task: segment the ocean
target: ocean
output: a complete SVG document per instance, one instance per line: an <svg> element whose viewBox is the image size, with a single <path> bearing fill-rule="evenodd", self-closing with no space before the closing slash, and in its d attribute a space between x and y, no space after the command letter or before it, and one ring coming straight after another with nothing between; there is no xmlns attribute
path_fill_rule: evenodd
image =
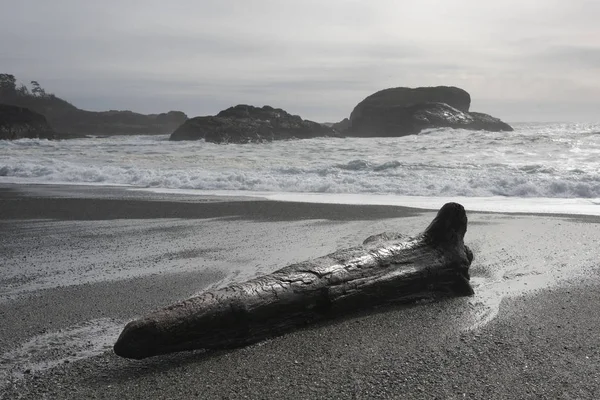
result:
<svg viewBox="0 0 600 400"><path fill-rule="evenodd" d="M170 142L167 135L120 136L62 141L32 140L0 141L0 183L91 185L124 186L138 190L226 195L246 195L297 201L404 205L435 209L448 200L460 201L469 209L481 211L507 211L600 214L600 123L516 123L514 132L496 132L438 129L425 131L420 134L395 138L327 138L242 145L234 144L220 145L198 141Z"/></svg>

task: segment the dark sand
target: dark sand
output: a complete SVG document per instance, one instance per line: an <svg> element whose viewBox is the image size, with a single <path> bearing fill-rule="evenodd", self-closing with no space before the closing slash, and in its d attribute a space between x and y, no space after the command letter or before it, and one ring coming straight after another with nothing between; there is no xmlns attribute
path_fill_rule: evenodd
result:
<svg viewBox="0 0 600 400"><path fill-rule="evenodd" d="M0 284L0 399L175 398L487 398L600 398L600 289L598 270L600 225L582 223L596 219L469 214L470 224L466 240L474 249L476 259L472 270L477 296L414 305L379 309L304 329L248 347L231 351L179 353L136 362L116 357L109 348L126 321L149 310L165 305L210 285L264 273L301 259L318 256L358 242L371 234L394 228L404 233L416 233L427 225L434 213L395 207L330 205L142 194L115 189L7 186L0 190L0 250L3 254Z"/></svg>
<svg viewBox="0 0 600 400"><path fill-rule="evenodd" d="M127 191L116 188L47 186L31 186L17 190L17 186L0 187L0 220L15 219L105 220L122 219L186 218L191 219L220 218L234 218L261 221L288 221L314 219L325 219L333 221L372 220L412 215L417 215L419 210L404 207L348 205L315 204L288 202L276 202L258 199L240 198L199 197L200 196L157 194L140 191Z"/></svg>

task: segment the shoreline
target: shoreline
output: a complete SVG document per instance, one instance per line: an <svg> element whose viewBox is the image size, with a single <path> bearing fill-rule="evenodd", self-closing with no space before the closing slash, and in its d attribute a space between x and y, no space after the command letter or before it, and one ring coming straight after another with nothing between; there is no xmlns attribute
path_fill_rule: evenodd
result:
<svg viewBox="0 0 600 400"><path fill-rule="evenodd" d="M173 194L157 194L126 190L118 187L108 187L104 188L80 186L29 186L7 187L0 184L0 220L11 219L30 219L49 218L87 220L119 219L168 218L185 218L192 219L238 217L243 219L276 220L283 221L303 219L325 219L341 221L359 219L371 220L391 218L397 215L415 215L429 210L397 206L347 205L277 201L247 197L204 196ZM95 202L93 207L85 207L91 201ZM178 209L168 206L173 204L178 204Z"/></svg>
<svg viewBox="0 0 600 400"><path fill-rule="evenodd" d="M145 397L168 398L350 398L483 398L596 397L600 392L600 338L593 334L598 326L594 311L600 304L597 225L598 219L578 216L524 215L470 212L466 242L476 254L471 274L476 296L378 309L315 325L247 347L229 351L180 353L138 361L124 360L114 355L110 347L127 320L209 287L247 279L299 261L358 244L369 235L391 230L414 235L425 228L436 212L399 207L296 203L261 200L130 194L118 189L105 189L42 188L36 192L3 190L0 184L0 226L5 264L0 276L0 289L12 291L16 296L0 298L0 315L7 322L0 327L0 392L7 398L136 398Z"/></svg>
<svg viewBox="0 0 600 400"><path fill-rule="evenodd" d="M231 191L216 191L146 188L141 188L124 185L68 184L44 183L0 183L0 193L6 194L12 192L21 197L44 197L86 199L168 201L200 203L201 202L219 202L244 201L290 203L302 206L309 204L330 207L342 206L372 208L412 210L416 212L436 212L445 202L457 202L463 204L468 212L480 214L496 214L522 216L532 215L537 216L587 218L600 222L600 198L572 198L486 197L433 197L411 196L310 193L291 193ZM546 207L546 211L533 211L534 207ZM578 201L585 201L585 204L578 204ZM526 204L522 206L514 205L520 203Z"/></svg>

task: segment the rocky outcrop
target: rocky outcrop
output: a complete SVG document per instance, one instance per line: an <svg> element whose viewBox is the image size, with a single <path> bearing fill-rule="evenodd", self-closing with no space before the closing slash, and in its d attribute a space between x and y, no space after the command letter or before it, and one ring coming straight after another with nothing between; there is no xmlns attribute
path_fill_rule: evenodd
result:
<svg viewBox="0 0 600 400"><path fill-rule="evenodd" d="M54 139L56 134L47 122L44 116L26 108L8 105L0 104L0 139L9 140L28 138L37 138Z"/></svg>
<svg viewBox="0 0 600 400"><path fill-rule="evenodd" d="M477 130L502 131L513 131L512 127L498 119L482 113L469 112L470 104L470 95L464 90L454 87L433 87L429 88L398 88L386 89L369 96L357 105L350 116L349 126L341 132L348 136L373 137L388 136L401 136L419 133L422 129L444 127Z"/></svg>
<svg viewBox="0 0 600 400"><path fill-rule="evenodd" d="M351 124L363 117L363 114L369 114L382 108L395 107L409 107L417 104L435 102L444 103L464 112L468 112L470 107L471 99L469 93L462 89L456 87L442 86L430 87L408 88L404 87L390 88L379 91L367 97L356 106L352 112L350 118Z"/></svg>
<svg viewBox="0 0 600 400"><path fill-rule="evenodd" d="M508 124L502 121L498 118L496 118L484 113L474 112L470 112L469 116L473 118L474 122L473 123L474 128L469 128L472 129L494 131L513 131L514 129Z"/></svg>
<svg viewBox="0 0 600 400"><path fill-rule="evenodd" d="M423 103L406 107L391 107L372 110L368 116L359 119L344 133L349 136L372 137L392 137L417 134L424 129L435 128L447 128L494 131L511 131L512 127L498 119L485 114L463 112L444 103Z"/></svg>
<svg viewBox="0 0 600 400"><path fill-rule="evenodd" d="M267 106L260 108L248 105L238 105L222 111L215 116L196 117L188 120L175 130L169 140L196 140L203 139L208 142L219 143L235 143L266 142L275 140L296 139L303 139L336 135L335 131L329 127L312 121L304 120L300 116L290 114L283 110Z"/></svg>
<svg viewBox="0 0 600 400"><path fill-rule="evenodd" d="M331 127L338 132L343 132L347 130L351 126L350 121L348 118L344 118L343 120L336 123L331 124Z"/></svg>

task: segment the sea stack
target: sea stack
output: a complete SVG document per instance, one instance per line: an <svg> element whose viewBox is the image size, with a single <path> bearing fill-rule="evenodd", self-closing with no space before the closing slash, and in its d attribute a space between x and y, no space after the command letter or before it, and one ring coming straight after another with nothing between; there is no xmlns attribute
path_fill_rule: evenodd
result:
<svg viewBox="0 0 600 400"><path fill-rule="evenodd" d="M433 128L456 128L473 130L504 131L513 131L512 127L499 119L483 113L470 112L471 96L465 90L455 87L439 86L412 88L400 87L381 90L367 97L354 108L342 133L347 136L370 137L393 137L417 134L424 129Z"/></svg>

